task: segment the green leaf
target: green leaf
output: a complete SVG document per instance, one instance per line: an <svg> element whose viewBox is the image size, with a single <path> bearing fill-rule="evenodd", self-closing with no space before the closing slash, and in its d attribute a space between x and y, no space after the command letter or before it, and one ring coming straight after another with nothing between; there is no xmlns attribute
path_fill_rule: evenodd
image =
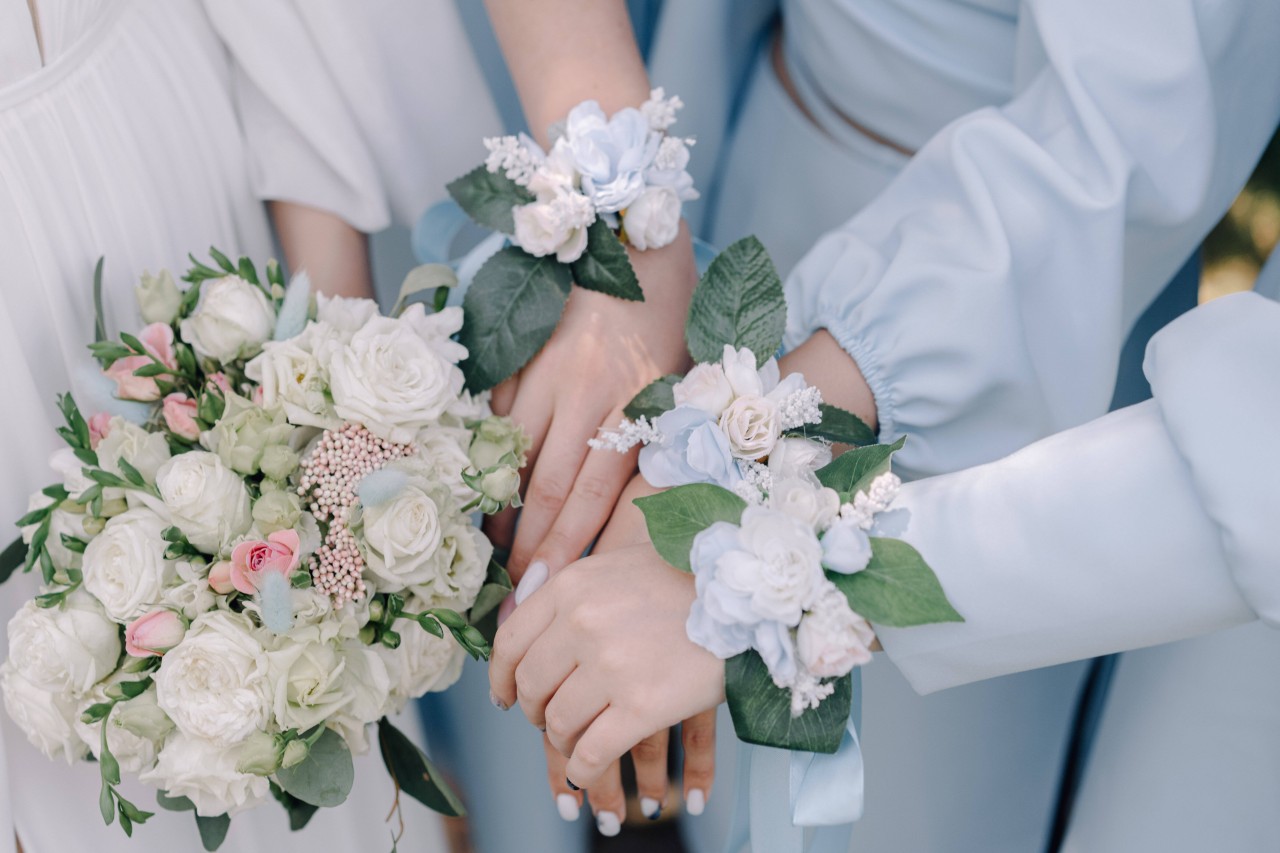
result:
<svg viewBox="0 0 1280 853"><path fill-rule="evenodd" d="M95 314L95 325L94 338L95 342L101 342L106 340L108 336L105 324L102 295L102 285L105 256L100 256L96 264L93 279L93 298Z"/></svg>
<svg viewBox="0 0 1280 853"><path fill-rule="evenodd" d="M151 363L141 366L133 371L133 375L145 378L153 378L158 376L167 375L171 373L170 369L163 364L159 363Z"/></svg>
<svg viewBox="0 0 1280 853"><path fill-rule="evenodd" d="M96 483L107 488L130 488L131 485L128 481L121 477L101 469L82 468L84 475Z"/></svg>
<svg viewBox="0 0 1280 853"><path fill-rule="evenodd" d="M963 618L950 604L936 576L920 554L908 543L896 539L871 537L872 556L866 568L853 574L826 572L828 576L846 596L852 608L871 622L892 627L908 627L945 622L964 622Z"/></svg>
<svg viewBox="0 0 1280 853"><path fill-rule="evenodd" d="M211 257L225 273L236 274L236 268L230 258L216 248L211 246L209 252Z"/></svg>
<svg viewBox="0 0 1280 853"><path fill-rule="evenodd" d="M260 285L260 281L255 267L251 260L245 256L239 259L238 272L239 276L245 280L255 285Z"/></svg>
<svg viewBox="0 0 1280 853"><path fill-rule="evenodd" d="M457 274L449 266L442 264L423 264L412 269L406 276L401 286L397 300L390 314L392 317L398 316L406 309L415 295L430 290L442 290L446 291L458 284Z"/></svg>
<svg viewBox="0 0 1280 853"><path fill-rule="evenodd" d="M466 814L463 804L420 748L384 717L379 722L379 747L388 771L400 789L429 808L444 815L458 817Z"/></svg>
<svg viewBox="0 0 1280 853"><path fill-rule="evenodd" d="M821 702L818 708L806 711L798 718L792 717L790 691L775 685L762 658L753 650L726 660L726 696L737 736L745 742L784 749L823 753L835 753L842 740L852 701L851 677L847 675L835 681L835 691Z"/></svg>
<svg viewBox="0 0 1280 853"><path fill-rule="evenodd" d="M603 219L597 219L588 229L588 241L585 251L572 265L573 279L579 286L629 301L644 302L644 295L625 248Z"/></svg>
<svg viewBox="0 0 1280 853"><path fill-rule="evenodd" d="M81 715L81 719L84 723L89 724L102 720L109 714L115 704L111 702L103 702L90 705Z"/></svg>
<svg viewBox="0 0 1280 853"><path fill-rule="evenodd" d="M68 427L73 431L76 441L72 442L72 446L88 449L90 445L90 431L87 423L70 393L59 395L58 404Z"/></svg>
<svg viewBox="0 0 1280 853"><path fill-rule="evenodd" d="M478 392L491 388L515 373L533 358L551 336L563 312L571 284L569 269L552 258L536 258L513 246L495 253L478 271L464 299L465 319L458 341L468 348L469 356L461 365L471 391Z"/></svg>
<svg viewBox="0 0 1280 853"><path fill-rule="evenodd" d="M100 791L99 802L100 812L104 820L104 824L111 825L114 821L116 812L114 795L112 787L104 779Z"/></svg>
<svg viewBox="0 0 1280 853"><path fill-rule="evenodd" d="M468 615L470 624L479 628L486 641L491 643L496 629L496 612L501 603L512 590L513 585L506 569L494 559L490 559L487 577ZM489 621L493 621L494 632L487 631ZM495 617L493 620L486 618L492 615Z"/></svg>
<svg viewBox="0 0 1280 853"><path fill-rule="evenodd" d="M842 501L846 501L859 491L866 491L874 479L890 470L892 455L905 444L905 436L890 446L877 444L847 451L815 473L822 484L840 493Z"/></svg>
<svg viewBox="0 0 1280 853"><path fill-rule="evenodd" d="M6 581L16 570L24 565L26 561L27 547L20 536L0 551L0 583Z"/></svg>
<svg viewBox="0 0 1280 853"><path fill-rule="evenodd" d="M275 783L271 782L269 788L272 795L285 809L289 816L290 830L295 832L303 829L318 810L317 806L306 803L287 793Z"/></svg>
<svg viewBox="0 0 1280 853"><path fill-rule="evenodd" d="M342 804L350 793L354 780L354 768L351 754L343 738L331 729L324 729L304 760L293 767L280 769L275 776L277 782L286 792L303 801L319 807L332 807Z"/></svg>
<svg viewBox="0 0 1280 853"><path fill-rule="evenodd" d="M127 481L135 486L142 487L146 485L144 476L126 459L123 456L117 461L121 471Z"/></svg>
<svg viewBox="0 0 1280 853"><path fill-rule="evenodd" d="M698 483L676 487L654 495L635 499L634 503L643 511L650 537L657 551L671 565L687 572L692 570L690 564L690 550L697 535L716 522L737 523L748 504L732 492L712 484Z"/></svg>
<svg viewBox="0 0 1280 853"><path fill-rule="evenodd" d="M170 811L195 811L195 804L188 798L184 796L173 797L167 794L167 792L161 790L157 792L157 802L160 807Z"/></svg>
<svg viewBox="0 0 1280 853"><path fill-rule="evenodd" d="M689 311L686 334L690 352L695 362L715 362L721 359L724 345L750 348L755 355L758 367L775 355L781 344L786 321L786 307L781 280L762 244L754 237L746 237L734 243L713 260L694 292Z"/></svg>
<svg viewBox="0 0 1280 853"><path fill-rule="evenodd" d="M811 438L823 438L836 443L858 446L874 445L877 440L877 435L869 426L856 415L838 407L823 403L819 407L822 419L819 424L806 424L791 433Z"/></svg>
<svg viewBox="0 0 1280 853"><path fill-rule="evenodd" d="M624 416L633 420L643 416L652 420L675 407L673 388L683 377L676 374L669 374L656 380L637 393L624 409Z"/></svg>
<svg viewBox="0 0 1280 853"><path fill-rule="evenodd" d="M117 793L117 800L122 817L127 818L131 823L144 824L149 818L154 816L154 812L147 812L140 809L134 804Z"/></svg>
<svg viewBox="0 0 1280 853"><path fill-rule="evenodd" d="M534 201L534 195L501 173L490 173L485 166L479 166L446 186L448 192L463 210L478 224L506 234L514 233L513 207Z"/></svg>
<svg viewBox="0 0 1280 853"><path fill-rule="evenodd" d="M87 546L87 542L83 539L65 534L60 534L60 539L62 546L71 552L82 554Z"/></svg>
<svg viewBox="0 0 1280 853"><path fill-rule="evenodd" d="M213 817L203 817L196 813L195 818L201 838L202 846L211 853L219 848L225 839L231 823L231 817L225 814Z"/></svg>

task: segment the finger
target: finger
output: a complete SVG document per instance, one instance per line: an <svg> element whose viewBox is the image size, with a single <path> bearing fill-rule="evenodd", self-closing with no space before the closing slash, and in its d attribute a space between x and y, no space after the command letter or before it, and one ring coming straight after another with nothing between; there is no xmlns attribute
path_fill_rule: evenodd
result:
<svg viewBox="0 0 1280 853"><path fill-rule="evenodd" d="M582 791L573 791L568 785L565 770L567 758L557 751L544 734L543 742L547 765L548 783L553 795L557 810L561 818L568 822L574 822L579 818L583 799Z"/></svg>
<svg viewBox="0 0 1280 853"><path fill-rule="evenodd" d="M510 415L511 419L522 427L530 440L530 447L526 454L526 466L522 473L526 475L535 468L537 459L540 453L553 419L553 395L536 387L536 383L530 382L522 385L512 404ZM522 488L528 486L527 475L522 481Z"/></svg>
<svg viewBox="0 0 1280 853"><path fill-rule="evenodd" d="M641 812L650 820L656 820L660 817L667 793L669 781L668 767L669 729L663 729L638 743L631 751L631 755L635 771L637 791L640 801Z"/></svg>
<svg viewBox="0 0 1280 853"><path fill-rule="evenodd" d="M546 705L544 713L546 735L550 742L561 754L568 756L572 753L580 737L607 706L607 700L595 681L584 672L578 671L567 676Z"/></svg>
<svg viewBox="0 0 1280 853"><path fill-rule="evenodd" d="M594 785L587 790L588 799L596 820L597 829L602 836L615 836L619 834L623 818L626 812L626 800L622 783L620 762L614 761Z"/></svg>
<svg viewBox="0 0 1280 853"><path fill-rule="evenodd" d="M530 598L524 607L517 608L499 628L496 634L490 659L489 672L491 699L495 705L504 710L515 704L517 697L515 672L528 651L551 623L555 615L554 596L544 595Z"/></svg>
<svg viewBox="0 0 1280 853"><path fill-rule="evenodd" d="M538 729L546 731L545 710L548 703L578 666L570 650L563 649L549 634L544 634L529 650L517 668L515 674L518 701L526 719ZM602 700L599 707L605 705Z"/></svg>
<svg viewBox="0 0 1280 853"><path fill-rule="evenodd" d="M574 485L589 449L586 443L591 434L582 428L582 421L578 413L553 418L540 454L532 470L508 566L521 574L530 563L533 552L541 542L559 514ZM566 563L549 567L558 570Z"/></svg>
<svg viewBox="0 0 1280 853"><path fill-rule="evenodd" d="M519 510L513 507L509 507L496 514L485 518L483 524L483 530L495 547L509 551L513 543Z"/></svg>
<svg viewBox="0 0 1280 853"><path fill-rule="evenodd" d="M702 813L711 792L715 773L715 745L716 709L712 708L681 723L681 733L683 753L683 787L687 813L696 817Z"/></svg>
<svg viewBox="0 0 1280 853"><path fill-rule="evenodd" d="M622 755L650 733L643 730L631 713L611 706L602 711L577 741L569 760L566 770L569 781L581 787L590 788L599 782L608 767Z"/></svg>
<svg viewBox="0 0 1280 853"><path fill-rule="evenodd" d="M490 408L495 414L506 415L510 413L513 404L517 396L520 375L518 371L516 374L500 383L492 389L490 400Z"/></svg>

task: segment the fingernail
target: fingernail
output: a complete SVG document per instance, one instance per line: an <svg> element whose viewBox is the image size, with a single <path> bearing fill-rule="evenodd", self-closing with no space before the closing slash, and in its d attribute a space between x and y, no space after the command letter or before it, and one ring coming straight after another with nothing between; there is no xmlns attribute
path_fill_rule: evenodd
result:
<svg viewBox="0 0 1280 853"><path fill-rule="evenodd" d="M580 787L576 785L566 776L565 782L571 790L576 792L580 790Z"/></svg>
<svg viewBox="0 0 1280 853"><path fill-rule="evenodd" d="M617 836L620 832L621 826L620 818L616 813L609 811L603 811L596 815L597 828L601 835L609 837Z"/></svg>
<svg viewBox="0 0 1280 853"><path fill-rule="evenodd" d="M574 822L579 819L580 811L580 807L575 797L571 794L563 794L556 795L556 804L560 817L567 822Z"/></svg>
<svg viewBox="0 0 1280 853"><path fill-rule="evenodd" d="M508 710L509 706L504 702L491 690L489 692L489 698L492 704L498 709L503 711Z"/></svg>
<svg viewBox="0 0 1280 853"><path fill-rule="evenodd" d="M661 814L661 802L656 799L643 796L640 800L640 806L642 814L649 820L657 820Z"/></svg>
<svg viewBox="0 0 1280 853"><path fill-rule="evenodd" d="M515 590L514 600L517 607L521 604L545 583L549 575L549 569L546 563L540 560L534 562L529 565L524 576Z"/></svg>
<svg viewBox="0 0 1280 853"><path fill-rule="evenodd" d="M700 789L694 789L689 791L686 797L686 811L693 816L699 816L704 812L706 804L706 797L704 792Z"/></svg>

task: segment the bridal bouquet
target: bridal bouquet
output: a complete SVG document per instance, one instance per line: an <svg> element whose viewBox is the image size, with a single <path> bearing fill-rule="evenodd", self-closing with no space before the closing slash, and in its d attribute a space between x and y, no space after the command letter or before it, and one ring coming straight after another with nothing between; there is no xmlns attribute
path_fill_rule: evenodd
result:
<svg viewBox="0 0 1280 853"><path fill-rule="evenodd" d="M194 811L205 848L217 849L235 813L276 798L297 830L316 810L344 802L353 784L352 754L368 751L373 725L388 770L400 789L438 811L457 815L461 807L422 752L385 718L425 692L445 689L459 677L463 654L488 655L483 626L511 585L471 516L495 512L516 499L527 439L509 420L489 415L486 401L463 390L465 348L451 339L462 324L462 309L403 305L413 291L450 283L447 272L420 268L410 277L395 316L380 316L373 300L313 297L304 273L287 284L273 261L262 279L248 258L236 263L214 251L215 268L196 262L183 292L168 273L144 277L137 291L145 327L109 340L100 318L92 350L126 415L83 414L69 395L60 397L66 447L52 457L59 481L35 495L1 567L39 571L43 587L8 624L9 658L0 669L6 711L50 759L96 758L102 781L100 808L107 824L117 818L126 833L151 816L118 792L123 772L156 787L161 807Z"/></svg>
<svg viewBox="0 0 1280 853"><path fill-rule="evenodd" d="M747 742L813 752L835 753L845 732L852 696L851 670L871 660L872 622L897 628L960 620L926 561L909 544L887 536L875 525L890 510L900 482L889 469L892 454L904 444L879 445L873 432L853 414L823 403L820 392L797 373L782 377L774 354L781 346L786 310L780 281L762 245L752 237L732 245L712 263L692 298L686 336L696 366L684 377L666 376L644 389L626 409L627 420L590 442L594 448L625 452L641 444L639 468L649 484L668 490L639 500L655 550L671 565L695 574L697 595L686 626L689 638L726 661L726 695L738 736ZM856 446L833 459L832 442Z"/></svg>

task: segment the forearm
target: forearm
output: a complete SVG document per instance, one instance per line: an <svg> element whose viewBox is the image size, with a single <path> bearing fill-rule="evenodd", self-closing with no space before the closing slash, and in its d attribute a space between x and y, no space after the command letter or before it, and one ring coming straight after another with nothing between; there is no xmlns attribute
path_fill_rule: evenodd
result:
<svg viewBox="0 0 1280 853"><path fill-rule="evenodd" d="M821 390L824 401L854 413L863 420L874 430L878 429L875 398L856 362L826 329L818 329L812 336L780 359L781 375L797 372L802 374L808 383Z"/></svg>
<svg viewBox="0 0 1280 853"><path fill-rule="evenodd" d="M584 100L595 99L608 115L625 106L638 106L648 97L649 83L624 0L486 0L486 6L516 88L530 129L540 144L546 145L548 126L563 119L571 108Z"/></svg>
<svg viewBox="0 0 1280 853"><path fill-rule="evenodd" d="M373 298L373 290L367 236L332 213L292 202L272 201L269 206L288 266L293 271L307 271L314 289L329 295Z"/></svg>

